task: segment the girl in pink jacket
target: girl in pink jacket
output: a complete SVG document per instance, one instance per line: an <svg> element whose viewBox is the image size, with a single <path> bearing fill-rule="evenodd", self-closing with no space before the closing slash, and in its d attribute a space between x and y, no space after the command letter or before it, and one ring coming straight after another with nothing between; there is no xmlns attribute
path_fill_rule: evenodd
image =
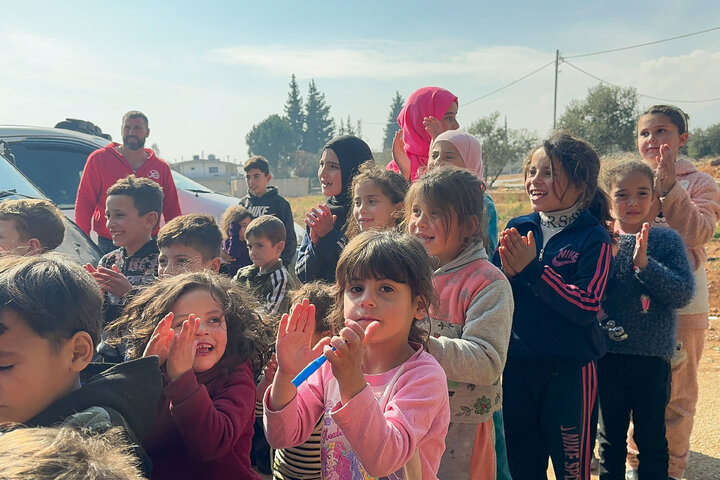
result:
<svg viewBox="0 0 720 480"><path fill-rule="evenodd" d="M414 323L425 318L427 309L435 300L431 276L430 259L418 240L392 232L373 230L359 234L343 250L336 269L336 303L333 318L339 333L331 338L326 337L313 348L310 344L315 327L315 309L306 299L281 319L276 344L278 366L272 385L264 399L264 421L268 441L274 448L285 448L300 444L308 438L319 419L323 418L321 445L322 479L382 478L397 479L436 479L450 417L445 374L439 364L422 346L425 337ZM326 362L297 389L291 380L321 353Z"/></svg>

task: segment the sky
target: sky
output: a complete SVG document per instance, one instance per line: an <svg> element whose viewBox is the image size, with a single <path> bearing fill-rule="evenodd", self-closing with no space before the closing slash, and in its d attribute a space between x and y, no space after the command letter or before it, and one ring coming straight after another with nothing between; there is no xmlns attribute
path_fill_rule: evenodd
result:
<svg viewBox="0 0 720 480"><path fill-rule="evenodd" d="M567 62L559 65L557 107L558 118L572 99L580 99L599 82L576 68L616 85L636 87L642 108L657 103L674 103L690 114L690 130L720 122L720 101L694 102L720 97L720 30L645 47L586 57L569 57L664 39L720 26L720 3L715 0L603 1L488 2L483 0L455 1L366 0L362 2L296 1L185 1L163 2L127 0L122 2L4 0L0 25L0 124L51 126L67 117L92 121L119 141L122 115L128 110L139 109L149 117L151 133L146 145L157 144L162 158L173 162L211 153L224 160L243 163L247 156L245 137L251 127L272 114L283 114L291 74L295 74L304 97L311 78L326 97L332 118L362 120L362 136L375 151L381 149L392 98L397 90L405 98L417 88L430 85L443 86L458 96L460 128L491 112L499 111L510 128L525 128L543 137L552 129L556 49ZM549 63L545 68L518 83L486 97L490 93Z"/></svg>

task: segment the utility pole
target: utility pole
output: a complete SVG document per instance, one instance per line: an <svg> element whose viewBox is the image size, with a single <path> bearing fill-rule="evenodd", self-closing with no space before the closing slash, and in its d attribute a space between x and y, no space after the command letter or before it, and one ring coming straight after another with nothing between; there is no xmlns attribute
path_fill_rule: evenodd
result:
<svg viewBox="0 0 720 480"><path fill-rule="evenodd" d="M559 64L559 50L560 49L556 50L555 71L554 95L553 116L553 130L555 130L556 126L557 99L558 76Z"/></svg>

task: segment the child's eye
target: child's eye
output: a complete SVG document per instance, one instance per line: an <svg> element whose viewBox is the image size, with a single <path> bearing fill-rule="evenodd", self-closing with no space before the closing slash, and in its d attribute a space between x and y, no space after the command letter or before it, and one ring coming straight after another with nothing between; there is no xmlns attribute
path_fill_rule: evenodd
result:
<svg viewBox="0 0 720 480"><path fill-rule="evenodd" d="M208 319L208 323L212 324L216 324L221 323L222 319L222 317L215 316Z"/></svg>
<svg viewBox="0 0 720 480"><path fill-rule="evenodd" d="M361 286L356 285L352 285L347 288L347 291L351 293L361 293L363 289Z"/></svg>
<svg viewBox="0 0 720 480"><path fill-rule="evenodd" d="M389 285L383 285L380 287L380 291L384 293L390 293L394 291L393 287Z"/></svg>
<svg viewBox="0 0 720 480"><path fill-rule="evenodd" d="M7 371L13 368L15 366L13 365L7 365L5 366L0 366L0 371Z"/></svg>

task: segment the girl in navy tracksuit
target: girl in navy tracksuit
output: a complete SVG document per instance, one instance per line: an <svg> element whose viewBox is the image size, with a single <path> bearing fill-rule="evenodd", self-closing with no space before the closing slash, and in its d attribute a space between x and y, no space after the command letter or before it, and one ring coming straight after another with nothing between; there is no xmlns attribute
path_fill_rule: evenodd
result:
<svg viewBox="0 0 720 480"><path fill-rule="evenodd" d="M610 217L607 198L598 186L599 158L589 144L564 132L558 132L531 153L524 163L525 185L534 213L513 219L500 236L500 244L494 255L494 263L501 267L511 281L515 302L512 331L503 381L503 404L509 465L512 476L518 479L545 478L549 455L558 479L590 479L590 464L597 420L596 398L597 392L596 362L605 352L605 342L596 318L611 269L612 257L611 239L607 224Z"/></svg>

